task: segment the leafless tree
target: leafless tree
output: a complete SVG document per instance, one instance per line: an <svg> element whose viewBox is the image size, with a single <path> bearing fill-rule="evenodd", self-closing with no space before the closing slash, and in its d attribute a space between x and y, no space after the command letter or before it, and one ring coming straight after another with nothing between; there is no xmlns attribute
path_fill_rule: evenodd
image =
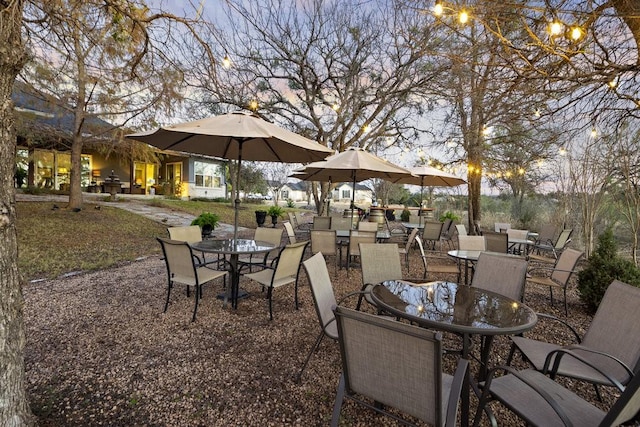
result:
<svg viewBox="0 0 640 427"><path fill-rule="evenodd" d="M414 140L419 130L415 119L427 112L432 103L426 88L441 73L431 55L439 41L431 32L425 15L403 7L397 1L357 3L346 0L331 2L316 0L301 3L291 0L271 0L257 3L228 0L224 13L218 14L227 24L211 31L212 45L220 47L219 57L228 56L231 67L213 66L200 58L193 58L194 74L188 76L190 83L204 91L201 101L206 102L214 112L240 108L251 108L281 124L326 146L342 151L351 146L366 148L376 141L389 139L395 144L408 144ZM329 188L325 182L316 198L316 206L320 208Z"/></svg>

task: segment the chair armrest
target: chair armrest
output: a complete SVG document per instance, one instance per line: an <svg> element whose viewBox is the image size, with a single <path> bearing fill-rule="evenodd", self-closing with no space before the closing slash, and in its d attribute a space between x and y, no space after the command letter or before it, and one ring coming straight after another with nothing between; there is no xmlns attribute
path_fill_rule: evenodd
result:
<svg viewBox="0 0 640 427"><path fill-rule="evenodd" d="M456 426L458 407L465 378L468 374L468 367L469 363L468 360L460 358L457 365L452 382L448 400L448 404L446 412L446 427L452 427Z"/></svg>
<svg viewBox="0 0 640 427"><path fill-rule="evenodd" d="M530 269L527 271L527 275L534 271L539 271L537 270L554 272L556 271L561 272L575 273L578 271L576 270L571 270L561 269L550 267L535 267Z"/></svg>
<svg viewBox="0 0 640 427"><path fill-rule="evenodd" d="M544 313L536 313L539 320L542 319L557 322L565 326L572 334L578 344L582 343L582 337L573 326L563 319L559 318L555 316Z"/></svg>
<svg viewBox="0 0 640 427"><path fill-rule="evenodd" d="M497 371L503 371L512 375L534 392L542 397L547 404L549 405L562 421L564 425L573 425L566 413L546 390L542 389L528 379L521 375L519 371L509 366L497 366L489 371L487 379L484 384L483 391L480 402L478 406L473 426L478 427L481 416L481 413L488 400L490 393L490 385Z"/></svg>
<svg viewBox="0 0 640 427"><path fill-rule="evenodd" d="M611 382L611 384L623 392L625 388L619 381L608 374L588 360L572 351L578 349L587 352L604 356L616 362L627 372L630 377L634 376L633 371L621 361L617 358L613 356L603 352L579 346L573 346L551 351L546 357L542 372L544 374L549 374L552 379L556 376L561 360L564 355L568 355L590 367L602 375ZM549 368L550 362L554 355L555 355L554 363L550 371Z"/></svg>

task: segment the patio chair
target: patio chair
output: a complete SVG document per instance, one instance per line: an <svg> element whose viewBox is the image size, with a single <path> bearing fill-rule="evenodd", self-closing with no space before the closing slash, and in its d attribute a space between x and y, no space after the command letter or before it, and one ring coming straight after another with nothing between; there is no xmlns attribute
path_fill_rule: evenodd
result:
<svg viewBox="0 0 640 427"><path fill-rule="evenodd" d="M507 233L509 240L515 239L520 240L528 240L529 230L519 229L508 229ZM510 243L509 245L508 252L515 254L526 254L528 250L528 245L520 243Z"/></svg>
<svg viewBox="0 0 640 427"><path fill-rule="evenodd" d="M213 269L203 264L198 263L188 242L168 239L158 237L157 239L161 246L167 270L168 280L167 296L163 313L167 311L171 293L174 283L181 283L187 285L187 296L190 297L190 287L194 287L195 301L192 322L196 320L196 316L199 302L202 296L202 285L218 278L222 277L226 278L227 272Z"/></svg>
<svg viewBox="0 0 640 427"><path fill-rule="evenodd" d="M202 241L202 231L199 225L193 225L189 226L176 226L167 228L169 239L173 240L186 242L190 244ZM224 259L219 257L215 260L207 261L204 251L199 254L201 255L194 255L197 259L197 263L202 264L217 264L219 268L224 261Z"/></svg>
<svg viewBox="0 0 640 427"><path fill-rule="evenodd" d="M549 240L536 242L533 248L537 255L532 254L529 256L543 262L548 260L551 262L558 257L571 241L571 236L574 229L563 229L555 241L556 242ZM551 253L554 257L552 258L541 255L544 253Z"/></svg>
<svg viewBox="0 0 640 427"><path fill-rule="evenodd" d="M379 227L377 222L360 221L358 224L358 230L361 231L370 231L377 232Z"/></svg>
<svg viewBox="0 0 640 427"><path fill-rule="evenodd" d="M346 263L347 273L348 276L350 270L351 260L355 257L360 257L359 243L376 243L376 232L359 231L351 229L347 249Z"/></svg>
<svg viewBox="0 0 640 427"><path fill-rule="evenodd" d="M550 223L543 225L540 231L535 239L536 244L544 244L553 243L556 239L556 235L558 231L558 227L554 224Z"/></svg>
<svg viewBox="0 0 640 427"><path fill-rule="evenodd" d="M526 259L522 258L483 252L479 256L471 283L471 286L491 291L507 297L517 301L523 301L528 263Z"/></svg>
<svg viewBox="0 0 640 427"><path fill-rule="evenodd" d="M337 305L336 300L323 253L319 252L302 263L309 279L312 295L317 316L321 329L302 366L296 377L296 382L300 382L304 371L308 364L312 355L317 349L325 336L334 340L338 340L338 334L333 311L333 307Z"/></svg>
<svg viewBox="0 0 640 427"><path fill-rule="evenodd" d="M468 361L460 358L453 377L442 372L442 346L440 333L386 318L338 306L335 311L343 370L338 387L332 418L331 426L338 426L343 402L347 398L373 410L408 424L407 420L384 409L389 406L431 425L442 426L455 426L459 401L464 379L468 369Z"/></svg>
<svg viewBox="0 0 640 427"><path fill-rule="evenodd" d="M440 241L440 237L442 232L443 223L434 221L425 221L423 230L422 235L422 239L425 246L427 249L436 251L436 244Z"/></svg>
<svg viewBox="0 0 640 427"><path fill-rule="evenodd" d="M320 252L325 256L332 256L334 259L334 275L337 275L338 265L338 248L336 234L336 230L311 230L310 235L311 253L315 255Z"/></svg>
<svg viewBox="0 0 640 427"><path fill-rule="evenodd" d="M567 300L566 296L568 283L572 275L575 271L576 265L584 253L573 249L566 249L560 256L552 268L540 266L530 269L528 275L527 282L537 285L548 286L550 291L550 301L553 306L553 288L562 289L564 296L564 303L565 315L568 314ZM550 276L539 276L532 274L536 272L549 272Z"/></svg>
<svg viewBox="0 0 640 427"><path fill-rule="evenodd" d="M482 235L485 237L485 243L487 251L502 253L507 253L509 244L508 240L508 236L506 233L502 233L489 231L484 231Z"/></svg>
<svg viewBox="0 0 640 427"><path fill-rule="evenodd" d="M296 230L304 232L308 232L311 227L312 223L312 221L308 221L305 219L305 215L300 212L297 211L293 213L296 220Z"/></svg>
<svg viewBox="0 0 640 427"><path fill-rule="evenodd" d="M359 243L359 249L361 261L362 283L361 294L358 301L356 309L360 309L363 296L373 306L373 302L369 297L367 292L372 285L388 280L398 280L402 279L402 268L397 244L391 243Z"/></svg>
<svg viewBox="0 0 640 427"><path fill-rule="evenodd" d="M484 236L458 236L458 246L460 250L482 251L486 250L486 242Z"/></svg>
<svg viewBox="0 0 640 427"><path fill-rule="evenodd" d="M405 263L405 268L409 274L410 261L409 263L410 257L409 257L411 246L415 244L415 239L419 231L418 227L411 230L404 247L398 246L398 251L400 255L404 257Z"/></svg>
<svg viewBox="0 0 640 427"><path fill-rule="evenodd" d="M272 298L273 290L284 285L293 283L295 287L294 293L295 297L295 308L298 309L298 282L299 272L303 254L309 242L304 241L298 243L286 245L280 252L278 256L273 262L273 266L266 266L263 270L253 273L246 274L243 276L261 284L262 286L267 288L267 296L270 320L273 320Z"/></svg>
<svg viewBox="0 0 640 427"><path fill-rule="evenodd" d="M468 235L468 233L464 224L456 224L455 227L458 235Z"/></svg>
<svg viewBox="0 0 640 427"><path fill-rule="evenodd" d="M254 236L254 240L258 241L262 241L273 244L275 246L274 250L262 255L258 255L240 256L238 260L239 269L241 270L244 268L249 267L249 272L252 272L254 266L258 266L264 268L272 257L278 253L282 245L282 238L283 230L278 228L259 227L255 229Z"/></svg>
<svg viewBox="0 0 640 427"><path fill-rule="evenodd" d="M492 369L484 386L474 421L474 427L478 426L481 420L481 415L489 400L496 399L522 419L527 425L544 427L555 426L606 427L616 426L625 424L633 420L637 421L640 408L640 375L636 375L628 384L624 391L607 412L603 411L541 373L531 369L520 371L503 366ZM496 377L495 373L501 371L509 374ZM495 419L491 419L492 425L497 426Z"/></svg>
<svg viewBox="0 0 640 427"><path fill-rule="evenodd" d="M455 227L453 220L447 217L443 223L441 231L440 240L440 245L442 249L444 243L446 242L449 248L452 249L452 244Z"/></svg>
<svg viewBox="0 0 640 427"><path fill-rule="evenodd" d="M422 241L419 236L415 236L415 241L418 246L423 264L424 269L423 276L423 280L427 279L427 273L438 274L456 274L456 280L459 281L461 276L459 266L445 263L438 263L430 261L427 261L427 257L423 246ZM430 260L434 260L437 258L431 257Z"/></svg>
<svg viewBox="0 0 640 427"><path fill-rule="evenodd" d="M495 223L494 224L494 231L497 232L501 232L506 233L508 229L512 228L510 223L501 223L497 222Z"/></svg>
<svg viewBox="0 0 640 427"><path fill-rule="evenodd" d="M575 329L567 322L555 317L546 315L538 315L541 320L558 322L565 326L577 343L572 345L562 345L520 337L512 337L514 347L507 363L511 361L514 349L518 350L535 369L554 378L558 375L592 383L596 385L615 386L621 391L634 375L638 378L640 370L640 335L637 330L640 320L640 288L634 287L619 281L613 281L608 287L587 331L582 339ZM573 354L568 357L568 351Z"/></svg>
<svg viewBox="0 0 640 427"><path fill-rule="evenodd" d="M289 242L291 244L297 243L297 237L296 237L294 229L290 222L291 221L284 221L283 224L285 231L286 231Z"/></svg>
<svg viewBox="0 0 640 427"><path fill-rule="evenodd" d="M331 229L331 221L333 219L329 216L317 216L313 217L313 222L312 229L314 230L318 230L322 229L326 230Z"/></svg>
<svg viewBox="0 0 640 427"><path fill-rule="evenodd" d="M331 219L331 224L330 229L333 230L348 230L352 229L353 224L352 223L352 218L347 218L337 217Z"/></svg>

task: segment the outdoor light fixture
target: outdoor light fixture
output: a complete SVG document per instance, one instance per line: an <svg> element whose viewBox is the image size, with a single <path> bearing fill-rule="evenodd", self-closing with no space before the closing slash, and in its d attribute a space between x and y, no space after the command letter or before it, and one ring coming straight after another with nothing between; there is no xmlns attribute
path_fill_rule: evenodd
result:
<svg viewBox="0 0 640 427"><path fill-rule="evenodd" d="M228 55L229 54L226 54L222 61L223 67L229 69L231 65L231 61Z"/></svg>
<svg viewBox="0 0 640 427"><path fill-rule="evenodd" d="M437 0L435 3L433 10L434 15L436 16L440 16L443 14L444 10L444 8L441 1L439 0Z"/></svg>

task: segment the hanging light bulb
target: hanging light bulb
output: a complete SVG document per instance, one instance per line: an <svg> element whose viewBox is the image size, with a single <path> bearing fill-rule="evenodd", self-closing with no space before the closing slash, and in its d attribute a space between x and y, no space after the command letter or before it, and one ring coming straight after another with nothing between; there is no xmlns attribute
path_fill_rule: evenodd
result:
<svg viewBox="0 0 640 427"><path fill-rule="evenodd" d="M549 33L553 36L558 36L562 34L563 30L563 24L559 21L555 21L551 22L549 26Z"/></svg>
<svg viewBox="0 0 640 427"><path fill-rule="evenodd" d="M444 9L442 2L439 0L437 0L434 5L433 10L434 15L440 17L438 16L442 16Z"/></svg>
<svg viewBox="0 0 640 427"><path fill-rule="evenodd" d="M518 170L518 174L520 175L524 175L525 173L525 169L521 167Z"/></svg>
<svg viewBox="0 0 640 427"><path fill-rule="evenodd" d="M594 126L591 130L590 134L591 138L595 138L599 135L598 134L596 127Z"/></svg>
<svg viewBox="0 0 640 427"><path fill-rule="evenodd" d="M335 111L338 111L340 107L339 106L337 103L335 103L332 105L332 109Z"/></svg>
<svg viewBox="0 0 640 427"><path fill-rule="evenodd" d="M257 111L258 107L258 101L254 99L250 101L249 108L253 111Z"/></svg>
<svg viewBox="0 0 640 427"><path fill-rule="evenodd" d="M581 27L577 26L573 26L570 31L570 38L574 41L578 41L583 37L584 33L583 29Z"/></svg>
<svg viewBox="0 0 640 427"><path fill-rule="evenodd" d="M223 67L227 69L230 68L231 64L231 61L228 55L229 54L226 54L222 61Z"/></svg>
<svg viewBox="0 0 640 427"><path fill-rule="evenodd" d="M564 156L568 153L567 152L566 148L562 147L559 150L559 154L562 156Z"/></svg>
<svg viewBox="0 0 640 427"><path fill-rule="evenodd" d="M459 21L461 24L465 24L468 22L469 18L469 13L465 10L461 10L458 17Z"/></svg>

